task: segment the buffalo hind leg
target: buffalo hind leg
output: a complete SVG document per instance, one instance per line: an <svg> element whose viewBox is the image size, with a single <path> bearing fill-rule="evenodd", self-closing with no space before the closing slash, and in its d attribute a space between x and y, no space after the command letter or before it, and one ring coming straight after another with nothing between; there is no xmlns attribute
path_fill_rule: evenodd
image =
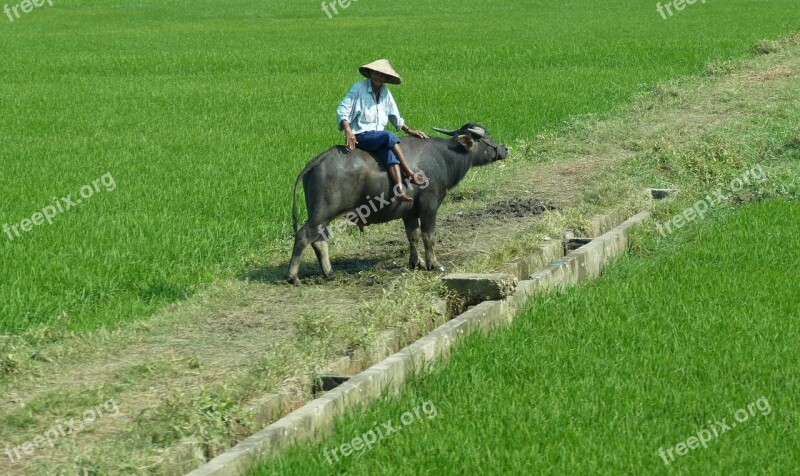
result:
<svg viewBox="0 0 800 476"><path fill-rule="evenodd" d="M321 227L313 226L307 222L299 229L295 235L295 241L293 249L292 256L286 278L289 282L295 285L301 285L298 276L302 255L308 245L320 238L320 233Z"/></svg>
<svg viewBox="0 0 800 476"><path fill-rule="evenodd" d="M425 259L428 270L438 269L443 272L444 268L439 263L434 250L436 215L436 210L425 213L421 217L422 238L425 248Z"/></svg>
<svg viewBox="0 0 800 476"><path fill-rule="evenodd" d="M405 218L403 219L410 248L409 268L413 270L417 268L425 268L420 258L417 248L421 235L419 220L416 216L412 218Z"/></svg>
<svg viewBox="0 0 800 476"><path fill-rule="evenodd" d="M329 257L328 244L322 235L318 240L311 243L316 255L325 278L329 279L333 278L334 273L333 272Z"/></svg>

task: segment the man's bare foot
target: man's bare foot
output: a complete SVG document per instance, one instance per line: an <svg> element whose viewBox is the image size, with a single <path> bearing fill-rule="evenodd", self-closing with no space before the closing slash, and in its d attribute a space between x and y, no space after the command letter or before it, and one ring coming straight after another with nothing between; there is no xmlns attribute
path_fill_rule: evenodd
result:
<svg viewBox="0 0 800 476"><path fill-rule="evenodd" d="M396 195L396 198L403 202L413 202L413 198L405 194L406 193L403 193Z"/></svg>

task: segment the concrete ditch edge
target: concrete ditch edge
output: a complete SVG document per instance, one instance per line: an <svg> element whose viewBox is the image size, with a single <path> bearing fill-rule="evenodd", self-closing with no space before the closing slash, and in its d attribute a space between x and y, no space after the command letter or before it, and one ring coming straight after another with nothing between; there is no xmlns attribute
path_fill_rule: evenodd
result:
<svg viewBox="0 0 800 476"><path fill-rule="evenodd" d="M329 431L334 418L343 414L348 407L375 399L385 390L397 391L406 379L435 359L449 355L450 349L468 335L478 330L486 332L498 326L510 324L528 298L538 292L564 288L585 279L598 277L603 267L627 250L629 229L650 217L650 211L644 211L625 221L581 248L570 253L520 282L514 295L500 301L485 301L442 325L420 339L355 376L345 383L249 437L234 447L192 472L188 476L241 476L263 456L302 441L306 441Z"/></svg>

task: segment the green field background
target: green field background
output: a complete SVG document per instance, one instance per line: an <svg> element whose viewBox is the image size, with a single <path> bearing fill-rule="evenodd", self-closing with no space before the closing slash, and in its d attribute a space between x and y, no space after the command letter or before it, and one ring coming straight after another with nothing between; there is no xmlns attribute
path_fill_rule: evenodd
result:
<svg viewBox="0 0 800 476"><path fill-rule="evenodd" d="M467 121L480 121L501 141L533 137L537 132L558 127L569 115L607 114L653 84L666 79L702 72L708 61L744 55L756 40L793 30L800 24L796 0L711 0L690 6L666 21L655 11L655 2L631 1L413 1L359 0L329 19L316 1L54 1L54 5L38 8L12 23L0 16L0 191L0 225L16 223L108 172L118 185L13 241L0 233L0 333L18 333L41 324L80 331L110 326L145 316L165 303L190 295L199 284L237 275L289 250L291 185L305 161L342 139L336 129L334 109L352 83L358 80L357 66L381 57L389 58L406 81L392 90L408 123L414 128L456 127Z"/></svg>
<svg viewBox="0 0 800 476"><path fill-rule="evenodd" d="M800 241L780 239L794 230L800 217L800 203L776 200L714 210L706 220L693 222L667 238L632 230L638 251L605 268L603 278L555 293L536 293L508 327L493 330L488 336L475 333L451 351L446 365L434 365L429 373L410 379L398 395L389 392L371 404L348 409L348 415L337 419L332 433L320 441L294 446L283 454L271 453L251 476L350 475L378 474L405 475L668 475L795 474L798 463L800 413L796 396L800 388L795 370L800 362L800 310L794 297L800 294L800 282L785 279L797 266L789 256L800 256ZM386 422L399 430L346 457L331 452ZM423 417L404 427L400 416L424 401L437 408L436 419ZM704 428L709 431L707 444L678 454L672 450ZM737 422L734 413L760 399L759 409ZM733 423L732 431L711 435L712 422L722 422Z"/></svg>

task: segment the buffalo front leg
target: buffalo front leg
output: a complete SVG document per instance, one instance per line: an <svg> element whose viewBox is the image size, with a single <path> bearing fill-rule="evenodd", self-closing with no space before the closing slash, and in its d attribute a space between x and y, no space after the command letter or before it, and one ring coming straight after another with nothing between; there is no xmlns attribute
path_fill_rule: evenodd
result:
<svg viewBox="0 0 800 476"><path fill-rule="evenodd" d="M308 245L317 240L320 236L320 232L323 228L316 228L307 223L295 233L295 241L293 249L292 256L286 278L289 282L295 285L301 285L298 276L302 255Z"/></svg>
<svg viewBox="0 0 800 476"><path fill-rule="evenodd" d="M437 269L444 272L444 267L441 266L436 256L434 249L436 215L436 211L424 213L421 219L422 238L425 248L425 259L428 271L429 270Z"/></svg>
<svg viewBox="0 0 800 476"><path fill-rule="evenodd" d="M425 268L419 256L417 248L421 235L419 220L416 216L412 218L405 218L403 219L410 248L409 268L413 270L417 268Z"/></svg>

